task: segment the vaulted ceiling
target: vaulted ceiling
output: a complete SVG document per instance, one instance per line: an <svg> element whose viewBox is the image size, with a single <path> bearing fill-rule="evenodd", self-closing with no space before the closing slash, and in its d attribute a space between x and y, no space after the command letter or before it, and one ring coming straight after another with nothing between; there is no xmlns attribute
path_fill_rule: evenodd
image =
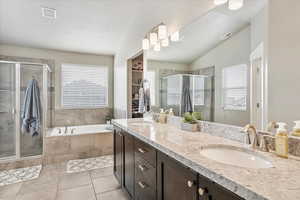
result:
<svg viewBox="0 0 300 200"><path fill-rule="evenodd" d="M34 47L90 53L101 54L116 54L120 49L130 45L137 46L143 38L144 34L154 26L162 22L167 23L172 31L182 27L214 7L213 0L0 0L0 43L11 44ZM55 20L43 18L41 14L41 6L57 9L57 17Z"/></svg>

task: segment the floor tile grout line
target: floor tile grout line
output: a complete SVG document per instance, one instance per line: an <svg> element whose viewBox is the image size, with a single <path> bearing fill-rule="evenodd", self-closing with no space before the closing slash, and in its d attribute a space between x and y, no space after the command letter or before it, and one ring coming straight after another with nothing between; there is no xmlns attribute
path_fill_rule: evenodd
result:
<svg viewBox="0 0 300 200"><path fill-rule="evenodd" d="M91 175L91 171L89 172L90 180L91 180L94 193L95 199L98 200L95 188L93 179Z"/></svg>

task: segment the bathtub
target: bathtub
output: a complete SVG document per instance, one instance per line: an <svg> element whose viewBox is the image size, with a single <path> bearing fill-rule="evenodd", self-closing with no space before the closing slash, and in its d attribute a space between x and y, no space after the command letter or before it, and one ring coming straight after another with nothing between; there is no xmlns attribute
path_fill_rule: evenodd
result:
<svg viewBox="0 0 300 200"><path fill-rule="evenodd" d="M46 164L52 164L66 161L70 160L79 159L109 155L113 154L113 134L112 125L102 124L96 125L71 126L67 127L67 130L65 134L65 127L55 127L48 130L45 138L44 139L44 152L43 159Z"/></svg>
<svg viewBox="0 0 300 200"><path fill-rule="evenodd" d="M92 134L105 133L112 132L112 125L106 124L100 124L96 125L91 125L73 126L67 126L67 130L65 127L56 127L48 129L46 136L46 137L63 136L81 135L88 134Z"/></svg>

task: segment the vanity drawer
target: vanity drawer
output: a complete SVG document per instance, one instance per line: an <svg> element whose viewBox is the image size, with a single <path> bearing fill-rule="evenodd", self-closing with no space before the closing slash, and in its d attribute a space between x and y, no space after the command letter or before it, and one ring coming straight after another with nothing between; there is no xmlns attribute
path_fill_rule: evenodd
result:
<svg viewBox="0 0 300 200"><path fill-rule="evenodd" d="M135 142L135 151L136 155L140 157L146 161L153 166L156 166L156 150L152 147L150 145L146 144L145 143L141 141L136 139Z"/></svg>
<svg viewBox="0 0 300 200"><path fill-rule="evenodd" d="M135 200L156 200L156 190L148 183L144 180L136 177L135 190Z"/></svg>
<svg viewBox="0 0 300 200"><path fill-rule="evenodd" d="M155 186L156 184L156 168L151 165L144 160L138 156L136 156L135 170L136 178L137 176L136 180L143 180L148 184L152 186ZM154 188L155 190L155 187Z"/></svg>

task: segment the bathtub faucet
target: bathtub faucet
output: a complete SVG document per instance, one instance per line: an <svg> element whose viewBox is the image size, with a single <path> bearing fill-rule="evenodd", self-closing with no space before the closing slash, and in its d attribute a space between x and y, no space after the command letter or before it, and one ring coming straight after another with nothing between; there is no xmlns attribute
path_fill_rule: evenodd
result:
<svg viewBox="0 0 300 200"><path fill-rule="evenodd" d="M68 128L68 126L65 126L65 130L64 132L66 135Z"/></svg>

